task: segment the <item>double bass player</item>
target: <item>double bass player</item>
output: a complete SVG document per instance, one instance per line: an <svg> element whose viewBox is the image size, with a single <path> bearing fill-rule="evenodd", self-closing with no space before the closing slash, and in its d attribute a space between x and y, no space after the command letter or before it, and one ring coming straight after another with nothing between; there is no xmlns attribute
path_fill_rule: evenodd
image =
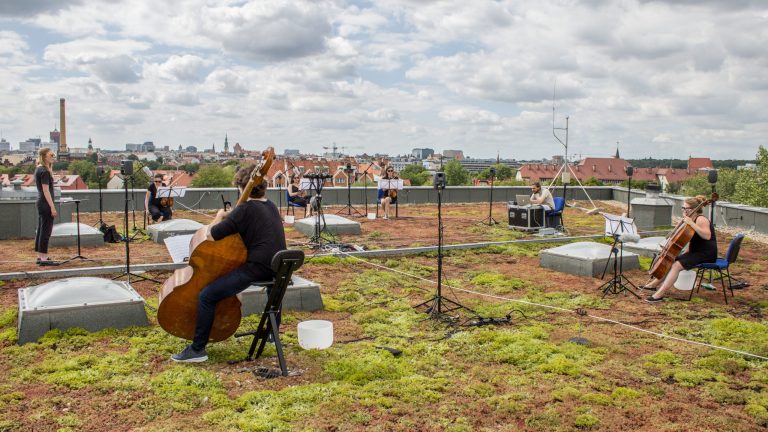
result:
<svg viewBox="0 0 768 432"><path fill-rule="evenodd" d="M662 301L665 293L673 286L682 270L691 270L699 264L714 262L717 258L717 246L715 229L711 221L702 214L703 207L708 203L707 197L702 196L685 198L682 208L683 218L682 223L693 229L693 235L688 245L688 251L676 257L665 277L658 278L654 277L651 282L641 287L646 290L656 291L651 295L644 300L650 303L658 303Z"/></svg>
<svg viewBox="0 0 768 432"><path fill-rule="evenodd" d="M286 249L286 241L280 213L275 204L266 198L267 182L263 180L254 186L246 202L237 206L230 211L219 210L213 222L208 226L207 239L217 241L233 234L239 234L247 250L247 259L245 263L215 280L200 291L197 302L197 315L192 343L179 353L170 357L177 362L204 362L208 357L205 348L209 341L218 303L243 291L254 282L269 280L275 276L270 266L272 258L278 251ZM243 191L248 183L252 170L243 168L237 172L233 183Z"/></svg>

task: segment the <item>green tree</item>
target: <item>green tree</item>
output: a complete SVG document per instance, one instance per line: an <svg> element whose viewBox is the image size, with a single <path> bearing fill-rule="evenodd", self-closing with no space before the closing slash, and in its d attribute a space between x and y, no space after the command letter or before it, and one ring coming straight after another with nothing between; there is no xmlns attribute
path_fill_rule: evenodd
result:
<svg viewBox="0 0 768 432"><path fill-rule="evenodd" d="M502 164L496 164L492 166L496 169L495 179L499 181L508 180L514 177L516 173L512 168L506 165ZM476 178L481 179L491 179L490 167L481 171L477 174Z"/></svg>
<svg viewBox="0 0 768 432"><path fill-rule="evenodd" d="M757 167L754 171L750 171L744 174L738 176L734 196L734 201L740 203L757 206L764 207L768 206L768 149L760 145L756 159Z"/></svg>
<svg viewBox="0 0 768 432"><path fill-rule="evenodd" d="M146 159L142 159L141 162L143 165L148 167L153 171L157 169L160 165L160 163L156 161L150 161Z"/></svg>
<svg viewBox="0 0 768 432"><path fill-rule="evenodd" d="M192 181L192 187L227 187L232 185L233 171L233 167L224 167L217 165L208 165L199 169Z"/></svg>
<svg viewBox="0 0 768 432"><path fill-rule="evenodd" d="M53 167L52 167L54 171L68 170L69 162L67 161L56 161L58 162L54 162Z"/></svg>
<svg viewBox="0 0 768 432"><path fill-rule="evenodd" d="M444 165L444 171L446 175L446 179L447 185L452 186L456 186L465 185L469 184L470 175L466 169L462 166L458 160L452 160Z"/></svg>
<svg viewBox="0 0 768 432"><path fill-rule="evenodd" d="M129 154L131 155L127 156L127 159L135 161L137 161L139 160L138 156L134 154Z"/></svg>
<svg viewBox="0 0 768 432"><path fill-rule="evenodd" d="M89 188L92 181L95 186L96 184L95 180L96 178L96 169L95 165L91 161L85 160L76 160L69 163L68 168L69 172L73 174L79 175L85 183L89 184Z"/></svg>
<svg viewBox="0 0 768 432"><path fill-rule="evenodd" d="M593 176L586 179L586 181L582 184L585 186L603 186L604 184L603 182Z"/></svg>
<svg viewBox="0 0 768 432"><path fill-rule="evenodd" d="M143 189L147 188L151 179L149 177L142 169L143 167L142 163L137 160L134 160L133 165L133 171L132 182L131 187L137 189Z"/></svg>
<svg viewBox="0 0 768 432"><path fill-rule="evenodd" d="M422 165L412 164L403 169L400 173L400 178L410 180L412 186L420 186L425 184L429 179L429 172Z"/></svg>
<svg viewBox="0 0 768 432"><path fill-rule="evenodd" d="M95 151L87 156L87 160L93 163L94 164L98 164L98 155Z"/></svg>
<svg viewBox="0 0 768 432"><path fill-rule="evenodd" d="M191 163L189 164L184 164L179 166L178 169L186 172L190 174L194 174L198 172L200 168L200 165L196 163Z"/></svg>
<svg viewBox="0 0 768 432"><path fill-rule="evenodd" d="M691 196L702 195L706 196L710 195L711 187L708 181L707 175L696 175L689 178L682 182L682 184L680 192L687 196Z"/></svg>

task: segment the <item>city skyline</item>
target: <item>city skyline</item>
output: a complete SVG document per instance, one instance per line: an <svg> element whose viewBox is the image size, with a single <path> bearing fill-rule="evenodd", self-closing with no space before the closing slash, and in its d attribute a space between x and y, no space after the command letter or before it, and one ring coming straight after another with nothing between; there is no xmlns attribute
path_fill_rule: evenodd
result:
<svg viewBox="0 0 768 432"><path fill-rule="evenodd" d="M34 2L11 0L0 5L0 57L6 65L0 71L0 131L15 149L26 138L43 137L58 124L58 98L67 99L67 142L70 147L86 147L90 137L97 148L120 151L128 143L154 141L157 146L210 148L223 146L224 136L252 151L266 145L322 155L334 142L347 153L409 154L412 148L454 149L476 158L540 159L563 153L563 147L552 135L554 102L556 127L562 128L569 116L569 155L608 157L618 145L623 158L708 156L714 159L753 159L768 130L768 107L763 102L768 92L768 53L762 48L767 35L768 7L758 1L678 1L488 2L385 0L377 2L225 1L190 0L182 4L135 1Z"/></svg>

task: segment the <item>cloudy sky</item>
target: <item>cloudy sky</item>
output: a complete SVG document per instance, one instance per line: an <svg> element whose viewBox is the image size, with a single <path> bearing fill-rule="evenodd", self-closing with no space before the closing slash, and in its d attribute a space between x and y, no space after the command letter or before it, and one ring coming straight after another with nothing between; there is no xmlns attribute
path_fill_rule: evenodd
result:
<svg viewBox="0 0 768 432"><path fill-rule="evenodd" d="M564 151L552 135L554 98L556 127L563 127L569 115L569 154L606 156L614 153L618 141L622 157L674 157L753 158L759 145L768 145L768 2L760 0L670 0L666 1L606 0L444 0L308 1L288 0L3 0L0 4L0 134L14 146L29 137L44 137L58 124L58 99L67 98L68 145L83 148L90 137L98 148L123 149L126 143L153 141L158 145L222 146L224 135L252 150L271 146L321 152L335 143L349 153L378 152L408 154L412 148L460 149L472 157L544 158Z"/></svg>

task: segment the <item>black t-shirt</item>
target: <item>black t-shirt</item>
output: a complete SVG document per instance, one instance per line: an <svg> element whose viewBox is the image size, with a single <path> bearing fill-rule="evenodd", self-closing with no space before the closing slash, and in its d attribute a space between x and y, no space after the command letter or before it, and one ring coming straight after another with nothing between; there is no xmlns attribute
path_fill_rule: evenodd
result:
<svg viewBox="0 0 768 432"><path fill-rule="evenodd" d="M157 197L157 188L153 182L151 182L147 190L150 192L150 196L148 204L152 206L156 206L159 207L161 199Z"/></svg>
<svg viewBox="0 0 768 432"><path fill-rule="evenodd" d="M248 251L247 261L253 270L260 274L266 272L271 274L271 260L276 253L287 248L283 226L280 214L275 204L270 201L251 200L234 208L225 219L211 228L211 235L216 241L232 234L239 233Z"/></svg>
<svg viewBox="0 0 768 432"><path fill-rule="evenodd" d="M38 199L42 201L47 204L43 194L43 184L47 184L50 194L52 201L54 198L54 182L50 171L46 168L42 166L38 166L34 173L37 191L38 193Z"/></svg>

